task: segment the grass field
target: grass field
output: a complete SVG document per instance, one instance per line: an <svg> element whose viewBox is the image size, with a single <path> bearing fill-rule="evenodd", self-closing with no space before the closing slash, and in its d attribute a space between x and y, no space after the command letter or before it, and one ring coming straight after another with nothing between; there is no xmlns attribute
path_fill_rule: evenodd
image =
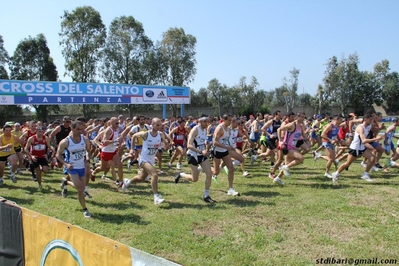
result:
<svg viewBox="0 0 399 266"><path fill-rule="evenodd" d="M399 259L398 245L399 241L398 170L392 169L390 173L372 173L375 182L368 183L359 178L363 170L358 162L342 173L339 184L332 184L331 180L323 176L325 160L314 161L308 154L305 163L293 169L291 179L283 178L285 187L274 186L268 176L270 163L256 162L247 169L251 174L250 178L242 177L240 173L236 174L235 187L241 194L240 198L227 196L227 179L224 173L219 175L219 184L212 183L211 195L218 203L210 205L202 201L204 178L202 173L199 183L190 183L184 180L177 184L173 183L177 169L169 171L160 180L158 189L167 202L155 207L149 184L145 183L130 187L128 192L124 194L118 191L111 181L102 179L90 184L90 192L93 196L87 203L92 219L84 219L75 190L69 188L69 195L65 199L61 197L60 186L61 173L56 171L44 177L43 191L39 191L27 171L20 175L15 185L8 178L0 189L0 195L24 207L65 221L139 249L187 265L313 265L321 258L388 259ZM125 177L131 177L136 171L129 172L125 169Z"/></svg>

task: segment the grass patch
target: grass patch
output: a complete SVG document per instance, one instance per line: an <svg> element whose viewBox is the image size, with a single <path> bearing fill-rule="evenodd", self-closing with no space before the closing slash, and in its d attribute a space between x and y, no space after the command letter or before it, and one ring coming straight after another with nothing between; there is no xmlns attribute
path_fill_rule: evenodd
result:
<svg viewBox="0 0 399 266"><path fill-rule="evenodd" d="M227 196L227 178L224 173L219 175L219 183L212 183L211 195L218 203L209 205L202 201L205 177L202 173L198 183L191 183L183 180L178 184L173 183L177 170L167 171L167 175L160 177L159 190L166 201L163 205L155 206L149 184L145 183L131 186L125 195L118 191L111 181L100 179L89 185L93 198L87 200L87 205L94 218L84 219L75 190L69 188L68 198L62 199L59 186L62 172L54 171L44 177L43 190L39 191L27 171L18 176L18 184L13 184L8 178L0 189L1 196L29 209L48 215L153 254L187 265L314 265L317 258L398 258L397 244L399 240L399 216L397 195L399 180L398 171L394 169L389 173L378 172L371 175L375 182L367 183L359 178L363 170L357 162L341 174L339 184L332 184L331 180L323 176L325 161L321 160L315 162L308 154L305 163L293 169L291 179L283 178L286 187L274 186L268 176L270 164L257 162L246 169L252 174L249 179L236 172L235 187L242 195L234 198ZM125 177L131 177L136 171L129 172L125 169ZM187 165L183 170L188 171Z"/></svg>

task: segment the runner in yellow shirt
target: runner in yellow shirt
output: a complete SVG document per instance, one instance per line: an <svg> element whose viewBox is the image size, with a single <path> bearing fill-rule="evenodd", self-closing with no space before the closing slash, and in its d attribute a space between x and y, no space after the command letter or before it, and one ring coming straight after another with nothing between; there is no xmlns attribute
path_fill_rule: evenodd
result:
<svg viewBox="0 0 399 266"><path fill-rule="evenodd" d="M0 150L0 185L3 185L3 178L5 167L7 162L10 162L11 166L10 177L13 183L17 182L15 175L15 172L17 168L18 157L17 156L14 149L14 144L17 143L23 145L23 141L18 137L11 133L12 129L12 125L5 125L3 129L4 133L0 135L0 147L6 146L6 148Z"/></svg>
<svg viewBox="0 0 399 266"><path fill-rule="evenodd" d="M16 173L19 174L21 174L21 168L23 165L23 154L22 152L23 150L21 146L17 141L14 145L14 149L17 155L18 159L18 165ZM20 139L23 133L24 132L22 132L20 123L16 123L14 124L14 128L11 132L11 134L16 136Z"/></svg>

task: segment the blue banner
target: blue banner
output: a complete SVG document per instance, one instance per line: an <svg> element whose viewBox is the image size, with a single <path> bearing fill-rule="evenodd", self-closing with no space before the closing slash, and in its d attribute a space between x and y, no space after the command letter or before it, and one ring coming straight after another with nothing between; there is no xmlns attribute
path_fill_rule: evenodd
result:
<svg viewBox="0 0 399 266"><path fill-rule="evenodd" d="M37 105L66 104L190 104L190 89L187 87L161 86L141 85L114 84L92 83L53 82L41 81L37 82L33 81L5 80L0 80L0 105L15 104L33 104Z"/></svg>

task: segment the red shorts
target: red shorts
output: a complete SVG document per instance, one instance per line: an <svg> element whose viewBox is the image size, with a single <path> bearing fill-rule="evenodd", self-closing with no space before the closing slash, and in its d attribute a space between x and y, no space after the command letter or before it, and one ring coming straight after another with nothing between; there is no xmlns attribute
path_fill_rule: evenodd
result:
<svg viewBox="0 0 399 266"><path fill-rule="evenodd" d="M100 158L104 161L111 161L116 154L117 154L117 149L116 151L111 153L112 152L101 152L100 154Z"/></svg>

